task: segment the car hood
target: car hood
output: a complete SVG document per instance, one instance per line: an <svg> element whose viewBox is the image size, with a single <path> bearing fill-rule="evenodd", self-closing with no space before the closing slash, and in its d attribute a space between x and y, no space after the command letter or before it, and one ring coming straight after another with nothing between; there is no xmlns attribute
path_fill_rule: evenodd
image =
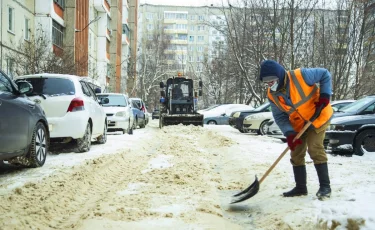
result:
<svg viewBox="0 0 375 230"><path fill-rule="evenodd" d="M354 115L352 116L335 117L331 120L331 124L343 124L347 125L358 124L375 124L375 115Z"/></svg>
<svg viewBox="0 0 375 230"><path fill-rule="evenodd" d="M104 107L103 105L104 112L107 113L116 113L121 111L125 111L126 109L126 107Z"/></svg>

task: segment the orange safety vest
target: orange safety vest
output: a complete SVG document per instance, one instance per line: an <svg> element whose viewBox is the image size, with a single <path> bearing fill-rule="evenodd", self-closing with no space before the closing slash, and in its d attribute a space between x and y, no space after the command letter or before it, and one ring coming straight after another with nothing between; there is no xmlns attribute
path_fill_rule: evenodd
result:
<svg viewBox="0 0 375 230"><path fill-rule="evenodd" d="M301 69L297 69L292 71L288 71L287 73L289 80L290 87L289 91L290 95L290 99L293 106L290 106L286 104L282 96L275 97L268 88L268 98L282 111L288 114L290 122L292 126L296 132L300 132L302 129L306 121L307 121L314 115L315 111L315 105L314 103L319 101L320 93L319 87L315 83L313 86L309 86L304 80L302 74ZM333 109L329 103L322 111L320 115L312 124L315 128L319 128L328 122L333 114Z"/></svg>

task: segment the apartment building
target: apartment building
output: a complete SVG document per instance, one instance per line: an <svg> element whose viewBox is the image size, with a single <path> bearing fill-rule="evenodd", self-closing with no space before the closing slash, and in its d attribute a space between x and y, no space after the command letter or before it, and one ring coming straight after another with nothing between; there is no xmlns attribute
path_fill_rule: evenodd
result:
<svg viewBox="0 0 375 230"><path fill-rule="evenodd" d="M16 1L12 0L0 0L0 26L0 68L11 77L15 76L16 64L16 60L9 57L12 53L17 52L17 47L20 42L28 42L32 39L35 29L34 30L35 20L34 16L35 12L35 0L20 0Z"/></svg>
<svg viewBox="0 0 375 230"><path fill-rule="evenodd" d="M204 6L200 7L188 6L177 6L159 5L141 4L140 10L139 40L152 40L156 30L162 31L170 41L170 46L166 49L168 69L170 76L177 76L179 73L183 75L189 75L193 74L197 76L203 73L205 59L211 59L212 55L216 55L216 51L218 43L225 45L225 37L217 30L209 25L214 22L223 24L224 17L220 11L214 7Z"/></svg>
<svg viewBox="0 0 375 230"><path fill-rule="evenodd" d="M124 50L127 59L129 51L123 48L123 43L130 47L132 41L129 39L130 33L130 29L125 29L125 35L123 35L123 24L127 25L128 18L125 18L125 23L123 15L130 15L129 2L138 0L2 0L0 13L1 23L0 46L1 44L0 60L1 68L11 76L15 74L16 65L15 60L8 58L10 52L19 52L16 45L21 42L25 42L45 36L50 42L50 51L60 57L63 52L72 51L75 63L75 74L81 76L88 76L92 78L104 89L111 92L126 92L127 75L124 67L128 62L123 62L124 57L121 52Z"/></svg>

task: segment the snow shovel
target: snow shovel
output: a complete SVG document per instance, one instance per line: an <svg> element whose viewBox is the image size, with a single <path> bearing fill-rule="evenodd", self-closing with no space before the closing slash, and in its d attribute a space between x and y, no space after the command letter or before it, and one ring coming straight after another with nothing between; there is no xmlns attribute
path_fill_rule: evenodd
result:
<svg viewBox="0 0 375 230"><path fill-rule="evenodd" d="M266 172L260 180L258 181L257 177L255 175L255 181L247 188L239 193L238 193L232 196L234 197L238 197L239 198L233 200L230 204L238 203L246 200L252 197L258 193L260 185L263 181L278 163L288 151L289 149L289 145L281 154L268 170ZM321 105L317 110L310 120L304 126L294 139L293 142L301 137L303 134L309 127L315 119L319 116L321 112L325 105Z"/></svg>

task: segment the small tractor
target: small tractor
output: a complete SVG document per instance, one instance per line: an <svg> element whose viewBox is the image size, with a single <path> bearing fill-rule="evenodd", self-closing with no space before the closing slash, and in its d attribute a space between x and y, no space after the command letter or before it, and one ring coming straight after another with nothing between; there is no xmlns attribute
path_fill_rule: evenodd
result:
<svg viewBox="0 0 375 230"><path fill-rule="evenodd" d="M202 81L199 81L199 88L198 92L194 91L194 87L193 80L182 77L172 77L167 80L165 85L164 82L160 82L161 97L160 100L160 107L159 128L169 125L175 125L179 124L188 125L193 124L191 125L203 126L203 115L198 113L197 112L197 108L198 94L202 97Z"/></svg>

